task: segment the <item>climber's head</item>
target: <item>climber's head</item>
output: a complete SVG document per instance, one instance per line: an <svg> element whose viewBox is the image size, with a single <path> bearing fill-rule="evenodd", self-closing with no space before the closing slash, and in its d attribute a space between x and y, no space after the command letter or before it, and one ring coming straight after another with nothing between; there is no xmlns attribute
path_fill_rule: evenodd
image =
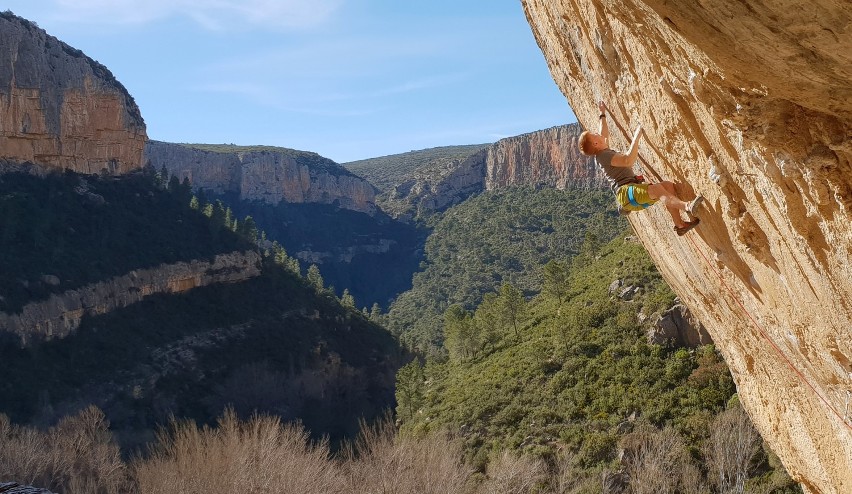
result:
<svg viewBox="0 0 852 494"><path fill-rule="evenodd" d="M595 155L608 147L606 140L602 135L588 131L583 131L578 140L578 146L581 152L585 155Z"/></svg>

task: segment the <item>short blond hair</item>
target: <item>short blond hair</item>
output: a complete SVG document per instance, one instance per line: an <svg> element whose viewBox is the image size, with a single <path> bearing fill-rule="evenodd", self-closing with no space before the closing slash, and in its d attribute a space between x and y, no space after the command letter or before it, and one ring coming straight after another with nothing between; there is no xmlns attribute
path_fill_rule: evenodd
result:
<svg viewBox="0 0 852 494"><path fill-rule="evenodd" d="M589 137L592 133L589 131L583 131L580 135L578 139L578 147L581 153L585 155L590 156L594 154L591 140Z"/></svg>

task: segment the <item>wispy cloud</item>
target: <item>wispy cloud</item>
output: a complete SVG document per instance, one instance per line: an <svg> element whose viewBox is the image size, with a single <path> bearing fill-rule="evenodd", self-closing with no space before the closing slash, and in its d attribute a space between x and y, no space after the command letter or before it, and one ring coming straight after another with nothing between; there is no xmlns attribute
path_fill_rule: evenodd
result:
<svg viewBox="0 0 852 494"><path fill-rule="evenodd" d="M343 0L140 0L52 0L55 5L54 16L67 22L117 24L142 24L170 17L186 17L211 30L219 30L250 25L274 29L301 29L314 27L328 20L342 4Z"/></svg>

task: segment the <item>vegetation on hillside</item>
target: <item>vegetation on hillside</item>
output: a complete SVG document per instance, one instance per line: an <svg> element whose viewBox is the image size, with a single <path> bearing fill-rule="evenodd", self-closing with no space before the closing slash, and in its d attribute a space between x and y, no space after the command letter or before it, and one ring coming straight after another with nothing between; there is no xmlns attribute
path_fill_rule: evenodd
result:
<svg viewBox="0 0 852 494"><path fill-rule="evenodd" d="M341 300L320 281L301 277L302 266L277 242L269 242L250 216L241 220L220 201L190 194L188 184L180 184L164 170L118 178L85 177L74 174L49 174L44 178L20 174L2 175L0 182L8 188L0 201L7 212L20 215L3 226L6 273L10 285L26 287L24 302L33 298L33 283L25 284L19 280L38 279L45 265L62 280L60 289L68 289L70 276L80 273L79 283L94 282L150 264L188 260L237 249L257 249L263 243L262 276L239 283L212 285L178 294L152 294L139 303L104 314L85 316L79 329L69 336L20 348L18 340L0 331L0 354L4 355L0 383L0 410L17 422L45 425L92 403L102 408L127 447L151 440L155 429L171 416L187 417L207 424L228 405L245 417L262 410L290 420L300 419L317 434L339 439L357 433L359 418L375 417L393 403L393 376L400 351L395 340L354 307L354 299L345 291ZM308 269L322 280L316 265Z"/></svg>
<svg viewBox="0 0 852 494"><path fill-rule="evenodd" d="M342 164L345 168L367 180L379 189L381 193L385 195L395 187L416 176L429 176L436 175L435 171L445 167L452 162L463 160L488 146L488 144L473 145L446 146L350 162Z"/></svg>
<svg viewBox="0 0 852 494"><path fill-rule="evenodd" d="M409 346L428 353L441 345L442 316L446 308L456 303L469 310L479 304L484 294L493 291L507 281L529 296L540 291L539 267L549 260L566 261L579 252L586 234L602 243L609 240L626 227L626 222L615 213L609 191L535 189L526 187L485 192L447 211L436 224L425 245L425 259L421 265L422 270L414 275L412 289L400 295L391 306L386 321L388 328Z"/></svg>
<svg viewBox="0 0 852 494"><path fill-rule="evenodd" d="M15 312L29 302L45 298L51 294L79 287L138 269L186 260L209 258L219 253L252 248L252 243L228 230L214 225L200 211L190 208L190 184L166 179L151 171L119 177L100 177L69 172L50 173L43 177L22 173L0 174L0 311Z"/></svg>
<svg viewBox="0 0 852 494"><path fill-rule="evenodd" d="M469 311L456 304L446 310L443 323L449 359L428 359L425 366L416 360L400 370L397 379L397 413L405 431L417 435L448 429L461 432L466 460L482 470L505 450L523 453L560 467L571 479L572 492L599 492L602 477L618 485L643 481L644 489L632 492L704 492L712 485L716 492L743 492L729 487L714 468L734 454L725 451L726 444L736 439L729 434L750 434L744 459L725 473L737 472L749 492L794 492L796 488L767 449L760 447L759 437L736 405L734 384L726 365L712 345L690 350L648 344L642 320L651 321L675 300L642 247L634 241L619 238L602 247L588 242L571 264L551 263L538 272L547 289L527 303L513 294L511 285L505 285ZM636 289L637 296L625 301L608 291L614 280ZM666 486L650 471L655 461L665 466ZM565 277L567 291L556 290L552 281Z"/></svg>
<svg viewBox="0 0 852 494"><path fill-rule="evenodd" d="M222 201L231 205L237 217L251 216L269 240L277 240L292 256L301 256L304 263L317 263L327 284L335 287L339 295L345 287L349 289L358 307L371 307L375 302L385 309L393 297L411 287L411 278L422 258L422 245L426 236L424 231L416 226L395 220L380 212L374 215L348 210L325 204L294 204L282 203L272 205L258 201L240 201L234 196L224 196Z"/></svg>

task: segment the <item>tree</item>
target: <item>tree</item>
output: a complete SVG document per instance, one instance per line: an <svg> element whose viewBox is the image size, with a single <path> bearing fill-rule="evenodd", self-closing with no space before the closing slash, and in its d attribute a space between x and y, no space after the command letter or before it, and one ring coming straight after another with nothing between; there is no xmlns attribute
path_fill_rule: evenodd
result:
<svg viewBox="0 0 852 494"><path fill-rule="evenodd" d="M423 393L424 379L423 368L418 360L414 359L399 370L396 377L396 386L397 416L404 421L412 420L417 412L423 404Z"/></svg>
<svg viewBox="0 0 852 494"><path fill-rule="evenodd" d="M200 204L197 196L192 196L191 200L190 201L190 205L191 209L195 210L199 210L200 206Z"/></svg>
<svg viewBox="0 0 852 494"><path fill-rule="evenodd" d="M504 283L500 289L498 301L499 312L504 325L513 328L516 338L520 338L519 330L518 326L526 311L526 301L521 290L508 283Z"/></svg>
<svg viewBox="0 0 852 494"><path fill-rule="evenodd" d="M498 302L498 296L495 292L485 293L481 302L474 312L473 319L479 333L482 345L488 345L495 346L500 337L500 318Z"/></svg>
<svg viewBox="0 0 852 494"><path fill-rule="evenodd" d="M370 311L369 316L370 321L378 324L382 324L382 313L381 308L378 303L374 303Z"/></svg>
<svg viewBox="0 0 852 494"><path fill-rule="evenodd" d="M567 264L555 261L551 259L543 268L542 273L543 277L542 284L542 293L555 299L560 306L566 298L569 290L569 282L570 272Z"/></svg>
<svg viewBox="0 0 852 494"><path fill-rule="evenodd" d="M343 306L354 310L356 305L355 300L347 288L345 288L341 297L341 303Z"/></svg>
<svg viewBox="0 0 852 494"><path fill-rule="evenodd" d="M246 216L244 220L240 222L237 231L237 233L253 242L257 241L258 234L258 230L255 222L251 216Z"/></svg>
<svg viewBox="0 0 852 494"><path fill-rule="evenodd" d="M760 448L760 437L745 411L738 405L719 414L714 420L711 426L711 434L706 446L705 452L710 472L709 476L711 481L717 486L718 492L726 494L735 493L739 494L744 492L745 482L748 478L751 461Z"/></svg>
<svg viewBox="0 0 852 494"><path fill-rule="evenodd" d="M307 275L306 278L308 282L315 290L320 291L324 288L324 281L322 277L319 269L316 264L311 264L307 271Z"/></svg>
<svg viewBox="0 0 852 494"><path fill-rule="evenodd" d="M472 314L457 303L449 307L445 312L444 317L444 335L445 339L444 344L451 356L459 358L465 358L474 356L481 345L478 328L474 325Z"/></svg>

